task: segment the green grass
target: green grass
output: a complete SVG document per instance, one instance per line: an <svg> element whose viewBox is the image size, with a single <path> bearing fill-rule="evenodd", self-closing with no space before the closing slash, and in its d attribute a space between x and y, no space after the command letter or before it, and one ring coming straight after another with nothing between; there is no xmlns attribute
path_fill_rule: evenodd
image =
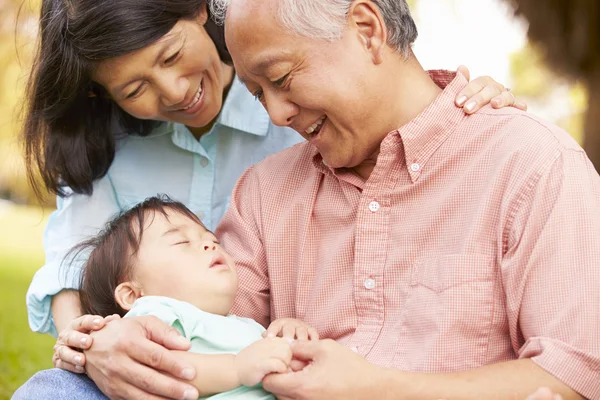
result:
<svg viewBox="0 0 600 400"><path fill-rule="evenodd" d="M47 335L35 334L29 330L25 302L25 295L33 274L43 264L42 233L49 211L24 207L10 206L0 203L0 399L9 399L13 392L33 374L39 370L52 367L51 358L54 339Z"/></svg>

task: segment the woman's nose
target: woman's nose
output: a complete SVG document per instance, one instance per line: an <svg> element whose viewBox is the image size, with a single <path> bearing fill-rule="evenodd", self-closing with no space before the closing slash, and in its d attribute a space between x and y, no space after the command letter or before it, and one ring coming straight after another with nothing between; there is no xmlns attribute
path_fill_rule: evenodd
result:
<svg viewBox="0 0 600 400"><path fill-rule="evenodd" d="M161 81L159 85L161 102L164 106L169 107L180 105L185 101L187 92L189 88L189 84L185 78L181 78L174 75L171 79L167 79L167 77Z"/></svg>

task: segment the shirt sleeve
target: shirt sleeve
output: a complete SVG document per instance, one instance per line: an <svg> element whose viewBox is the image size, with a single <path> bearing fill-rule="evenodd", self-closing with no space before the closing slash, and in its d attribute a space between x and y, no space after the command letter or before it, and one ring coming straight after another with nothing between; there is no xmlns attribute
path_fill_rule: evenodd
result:
<svg viewBox="0 0 600 400"><path fill-rule="evenodd" d="M57 335L51 312L51 305L52 297L63 290L70 289L78 290L80 273L88 255L83 255L75 259L69 259L68 263L63 261L72 247L98 233L106 223L120 211L109 176L106 176L94 184L94 191L92 196L74 194L65 198L57 197L57 209L50 215L49 220L44 232L44 238L45 264L37 271L33 278L26 296L29 323L32 331Z"/></svg>
<svg viewBox="0 0 600 400"><path fill-rule="evenodd" d="M586 398L600 399L600 276L600 178L582 150L567 149L560 152L553 162L548 163L546 171L538 171L527 183L520 197L513 206L512 223L508 225L505 256L501 267L506 297L512 343L519 358L530 358L537 364Z"/></svg>
<svg viewBox="0 0 600 400"><path fill-rule="evenodd" d="M254 167L250 167L240 178L233 191L229 208L217 229L216 235L220 240L224 248L228 250L233 257L237 268L240 282L238 292L231 313L243 317L253 319L266 328L270 321L270 288L265 251L261 238L260 219L261 200L259 183Z"/></svg>

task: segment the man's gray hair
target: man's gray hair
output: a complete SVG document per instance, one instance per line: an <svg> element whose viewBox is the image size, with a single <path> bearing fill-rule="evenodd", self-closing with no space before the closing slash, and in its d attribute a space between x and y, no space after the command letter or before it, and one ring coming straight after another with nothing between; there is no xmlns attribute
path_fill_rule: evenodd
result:
<svg viewBox="0 0 600 400"><path fill-rule="evenodd" d="M354 0L277 0L276 15L282 26L299 35L304 37L334 40L341 38L346 21L348 12ZM383 17L388 30L388 43L407 58L411 46L417 38L417 29L406 0L371 0L379 9ZM213 18L219 22L224 22L226 12L231 0L209 0Z"/></svg>

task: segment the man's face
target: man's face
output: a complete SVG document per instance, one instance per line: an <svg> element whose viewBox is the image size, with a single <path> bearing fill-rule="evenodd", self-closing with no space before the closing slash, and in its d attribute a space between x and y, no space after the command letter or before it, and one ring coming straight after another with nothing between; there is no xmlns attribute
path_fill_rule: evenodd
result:
<svg viewBox="0 0 600 400"><path fill-rule="evenodd" d="M377 69L362 34L350 24L341 39L333 42L296 36L279 25L272 10L277 0L233 1L228 12L226 24L226 40L234 62L235 68L240 78L265 107L274 123L280 126L289 126L297 131L318 149L327 165L334 168L356 167L377 152L379 145L388 132L396 128L384 126L379 117L384 104L378 103Z"/></svg>

